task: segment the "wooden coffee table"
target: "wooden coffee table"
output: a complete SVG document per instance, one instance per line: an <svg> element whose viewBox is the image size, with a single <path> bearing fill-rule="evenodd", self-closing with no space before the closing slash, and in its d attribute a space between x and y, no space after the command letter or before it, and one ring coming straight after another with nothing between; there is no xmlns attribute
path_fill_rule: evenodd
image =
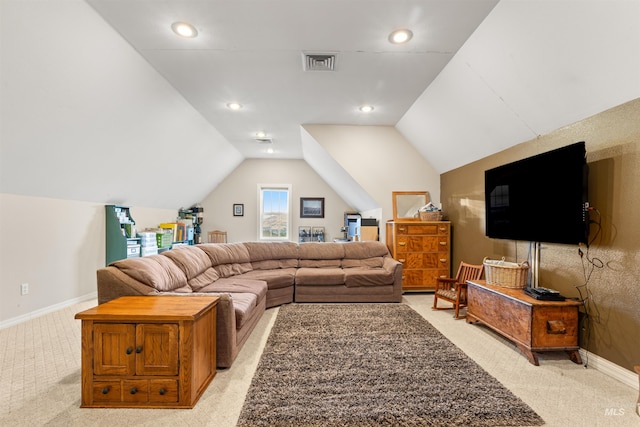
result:
<svg viewBox="0 0 640 427"><path fill-rule="evenodd" d="M76 314L75 318L82 320L82 407L186 408L192 408L216 374L216 314L217 296L125 296Z"/></svg>

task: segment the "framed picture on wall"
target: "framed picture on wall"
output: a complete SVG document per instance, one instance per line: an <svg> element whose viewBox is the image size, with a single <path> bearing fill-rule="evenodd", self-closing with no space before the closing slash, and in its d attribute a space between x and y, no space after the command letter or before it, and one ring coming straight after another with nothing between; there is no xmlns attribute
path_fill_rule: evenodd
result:
<svg viewBox="0 0 640 427"><path fill-rule="evenodd" d="M311 241L312 238L311 233L311 227L309 226L300 226L299 229L299 242L307 242Z"/></svg>
<svg viewBox="0 0 640 427"><path fill-rule="evenodd" d="M300 218L324 218L324 198L300 198Z"/></svg>
<svg viewBox="0 0 640 427"><path fill-rule="evenodd" d="M244 205L242 204L233 204L233 215L236 216L243 216L244 214Z"/></svg>
<svg viewBox="0 0 640 427"><path fill-rule="evenodd" d="M325 228L323 227L312 227L311 235L312 239L312 241L323 242L325 241Z"/></svg>

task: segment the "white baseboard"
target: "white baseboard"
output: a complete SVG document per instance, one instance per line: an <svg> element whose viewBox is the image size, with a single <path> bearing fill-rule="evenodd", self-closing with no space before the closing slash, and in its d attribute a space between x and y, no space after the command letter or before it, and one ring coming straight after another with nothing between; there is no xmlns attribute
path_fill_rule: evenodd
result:
<svg viewBox="0 0 640 427"><path fill-rule="evenodd" d="M636 390L639 390L639 383L638 376L633 372L611 362L599 356L580 348L580 353L583 363L588 362L587 366L596 370L623 383Z"/></svg>
<svg viewBox="0 0 640 427"><path fill-rule="evenodd" d="M32 319L70 306L75 304L93 299L97 299L97 291L92 293L68 300L31 312L0 322L0 330Z"/></svg>

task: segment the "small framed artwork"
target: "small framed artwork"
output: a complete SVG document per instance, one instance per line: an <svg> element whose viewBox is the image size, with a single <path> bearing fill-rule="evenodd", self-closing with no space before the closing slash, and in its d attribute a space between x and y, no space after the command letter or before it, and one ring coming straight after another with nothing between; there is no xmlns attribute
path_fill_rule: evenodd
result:
<svg viewBox="0 0 640 427"><path fill-rule="evenodd" d="M244 214L244 204L233 204L233 215L236 216L243 216Z"/></svg>
<svg viewBox="0 0 640 427"><path fill-rule="evenodd" d="M300 218L324 218L324 198L300 198Z"/></svg>
<svg viewBox="0 0 640 427"><path fill-rule="evenodd" d="M299 242L307 242L311 241L312 237L311 235L312 229L310 226L300 226L299 229Z"/></svg>
<svg viewBox="0 0 640 427"><path fill-rule="evenodd" d="M325 241L325 228L323 227L312 227L311 233L312 241L323 242Z"/></svg>

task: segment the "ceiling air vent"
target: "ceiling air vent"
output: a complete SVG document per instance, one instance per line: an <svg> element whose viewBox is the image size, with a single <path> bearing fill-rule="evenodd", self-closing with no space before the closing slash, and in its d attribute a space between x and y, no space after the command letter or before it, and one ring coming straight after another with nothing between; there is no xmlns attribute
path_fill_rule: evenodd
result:
<svg viewBox="0 0 640 427"><path fill-rule="evenodd" d="M332 54L309 54L303 53L304 64L304 71L335 71L335 67L336 55Z"/></svg>
<svg viewBox="0 0 640 427"><path fill-rule="evenodd" d="M256 140L256 141L263 144L271 144L273 141L271 137L258 137L254 139Z"/></svg>

